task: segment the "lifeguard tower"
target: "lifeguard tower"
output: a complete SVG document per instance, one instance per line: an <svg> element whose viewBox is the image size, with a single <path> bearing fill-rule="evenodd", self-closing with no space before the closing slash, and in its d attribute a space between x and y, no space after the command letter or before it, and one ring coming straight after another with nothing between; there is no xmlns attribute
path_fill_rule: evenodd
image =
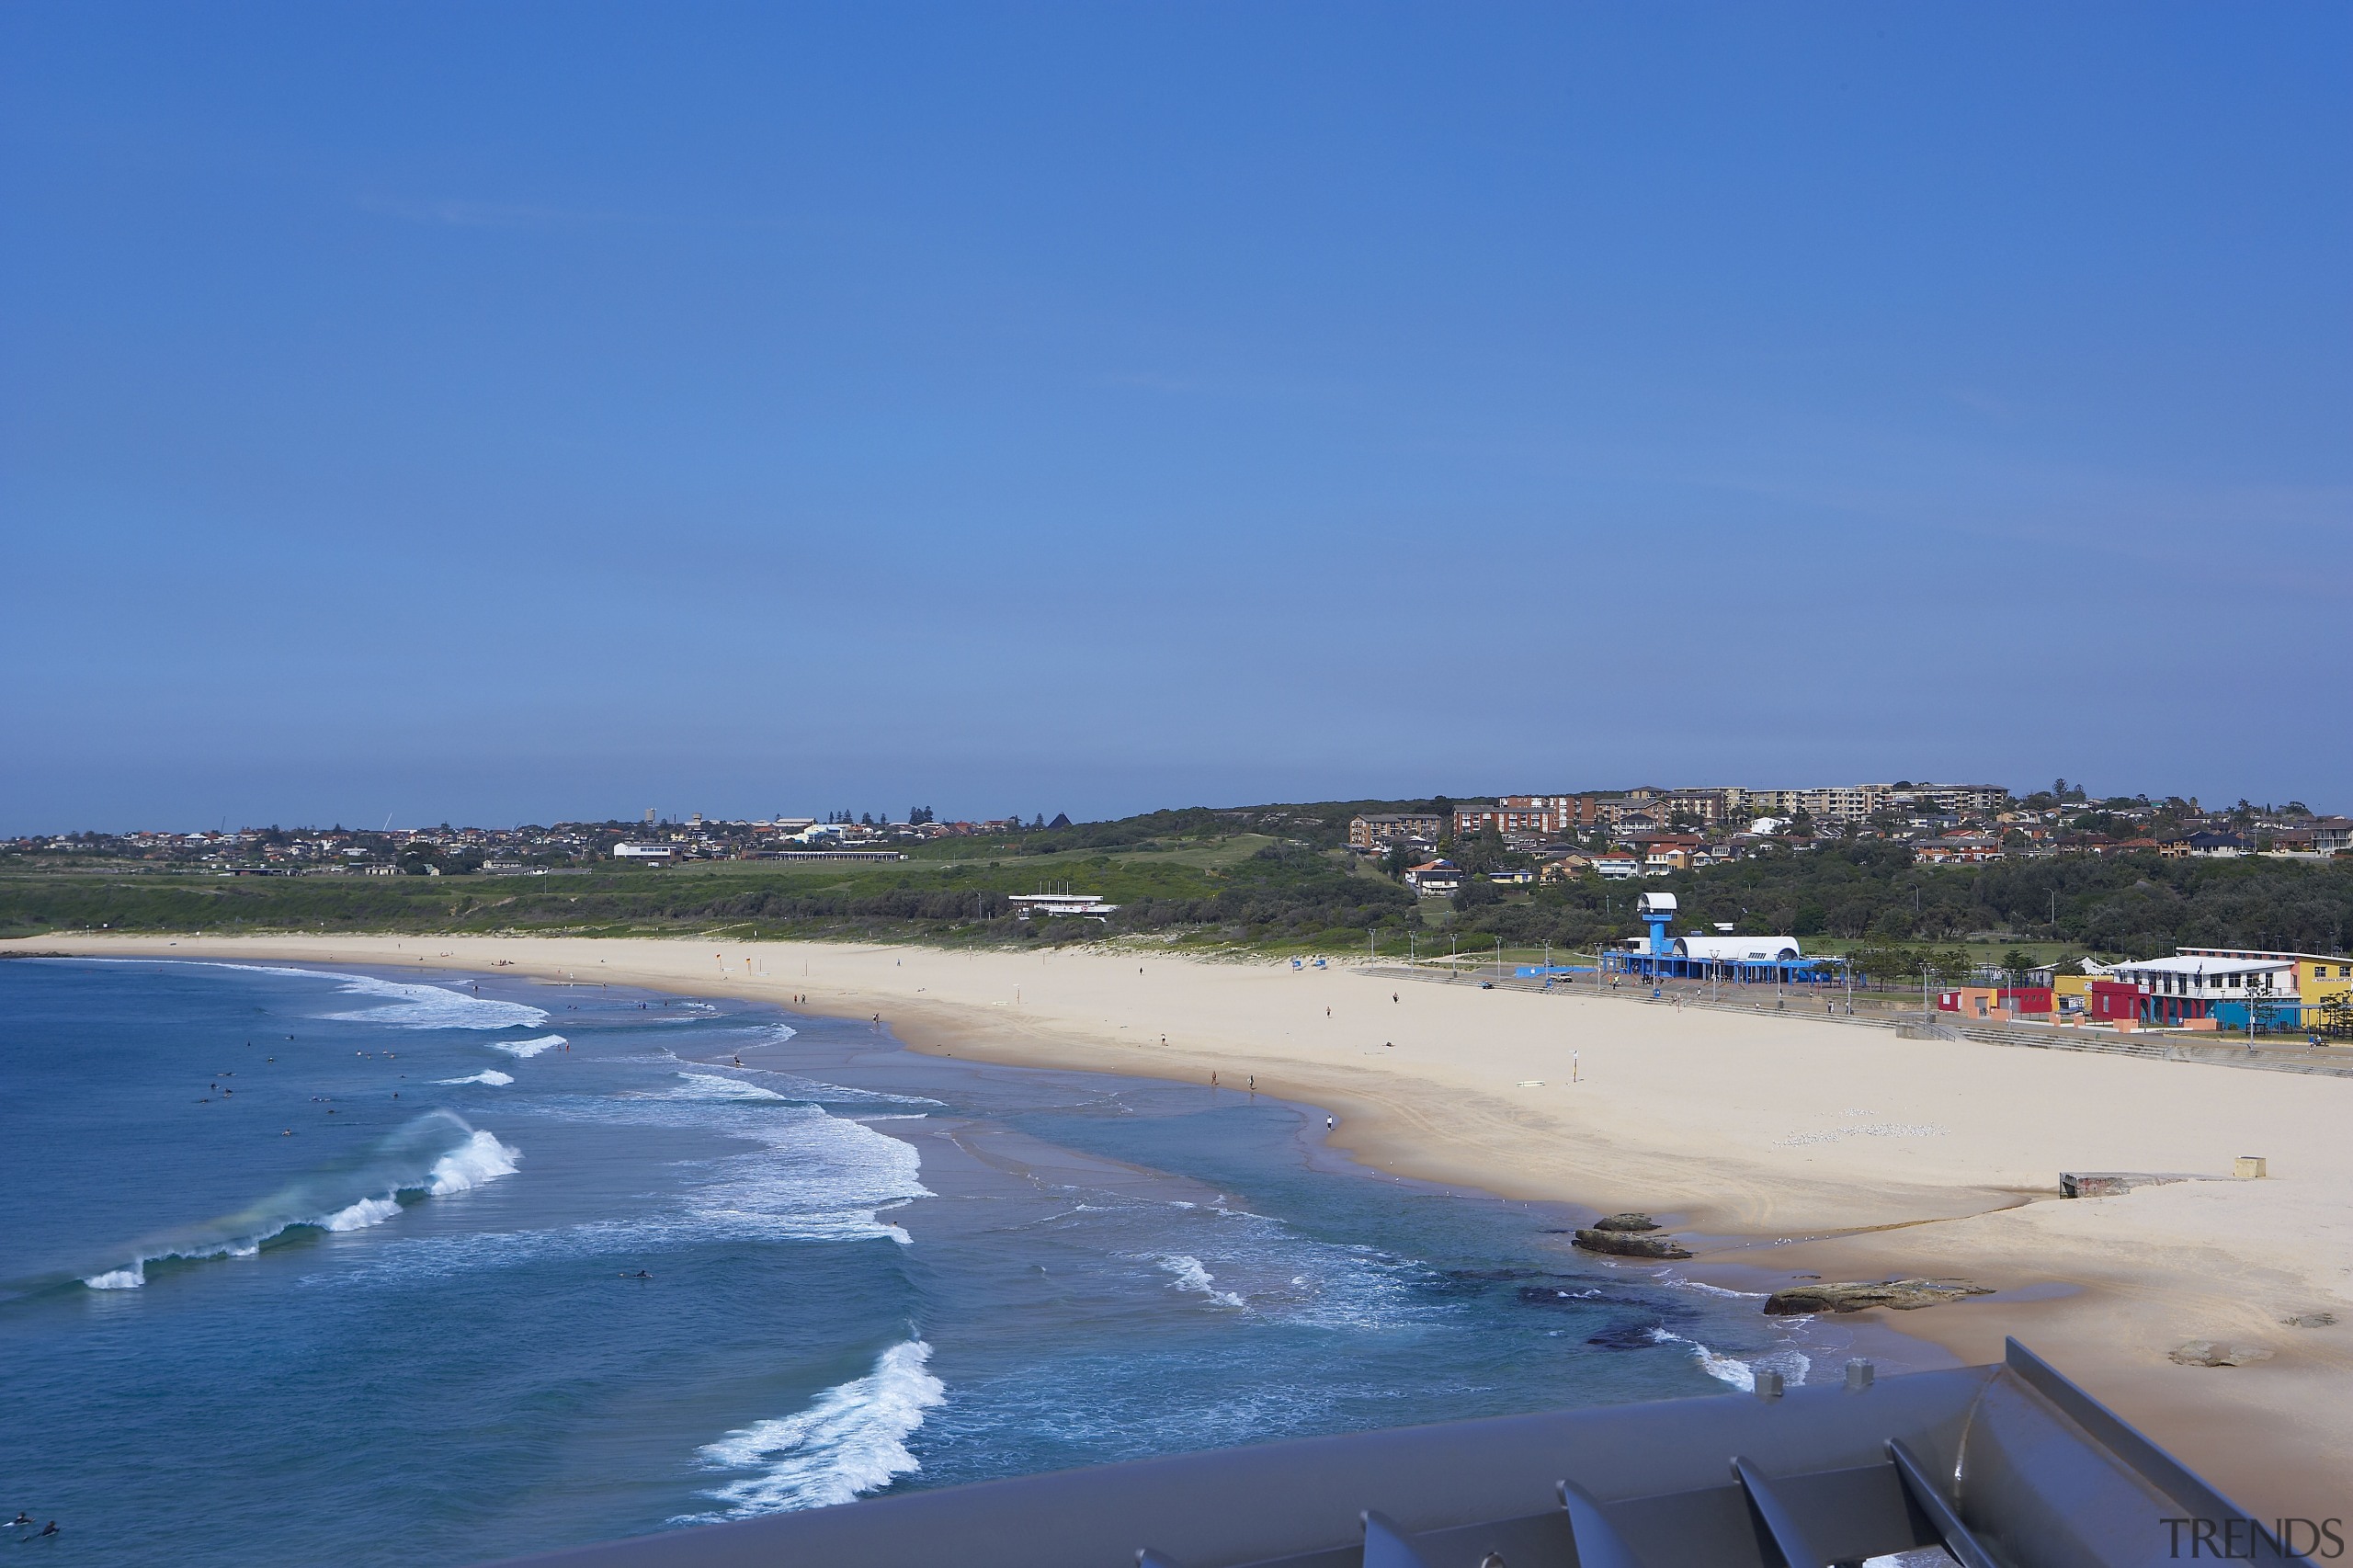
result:
<svg viewBox="0 0 2353 1568"><path fill-rule="evenodd" d="M1674 892L1646 892L1639 896L1638 911L1649 930L1649 955L1654 959L1672 957L1673 940L1668 928L1677 913L1677 900Z"/></svg>

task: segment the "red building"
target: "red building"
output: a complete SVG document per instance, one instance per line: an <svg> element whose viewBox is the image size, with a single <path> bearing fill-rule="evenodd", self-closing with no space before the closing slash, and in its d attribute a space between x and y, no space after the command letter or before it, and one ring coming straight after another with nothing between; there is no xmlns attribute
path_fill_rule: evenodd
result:
<svg viewBox="0 0 2353 1568"><path fill-rule="evenodd" d="M2143 991L2137 984L2096 979L2091 983L2086 1016L2095 1021L2139 1020Z"/></svg>

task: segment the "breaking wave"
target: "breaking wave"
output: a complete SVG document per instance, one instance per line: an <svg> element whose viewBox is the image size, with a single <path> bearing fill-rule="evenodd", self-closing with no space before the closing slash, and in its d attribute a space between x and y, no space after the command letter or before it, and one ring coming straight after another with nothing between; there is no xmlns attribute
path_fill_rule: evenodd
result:
<svg viewBox="0 0 2353 1568"><path fill-rule="evenodd" d="M547 1022L550 1013L529 1005L484 997L437 985L393 982L368 976L326 970L196 959L131 960L92 959L92 962L165 962L190 969L217 968L339 983L341 993L384 998L379 1006L324 1016L331 1020L364 1022L409 1028L463 1028L477 1029L537 1027Z"/></svg>
<svg viewBox="0 0 2353 1568"><path fill-rule="evenodd" d="M1783 1348L1746 1360L1720 1354L1705 1345L1661 1327L1652 1329L1651 1336L1655 1342L1687 1345L1703 1371L1740 1392L1754 1392L1757 1369L1780 1372L1787 1387L1802 1386L1812 1368L1811 1358L1793 1348Z"/></svg>
<svg viewBox="0 0 2353 1568"><path fill-rule="evenodd" d="M754 1141L758 1148L715 1161L715 1177L689 1198L690 1214L697 1222L740 1233L799 1240L851 1240L880 1236L910 1245L910 1234L879 1217L881 1210L932 1194L918 1180L920 1159L915 1146L855 1121L781 1101L774 1105L740 1106L723 1131Z"/></svg>
<svg viewBox="0 0 2353 1568"><path fill-rule="evenodd" d="M733 1101L784 1101L787 1096L764 1087L713 1074L680 1072L677 1075L683 1081L679 1085L648 1097L669 1099L690 1099Z"/></svg>
<svg viewBox="0 0 2353 1568"><path fill-rule="evenodd" d="M486 1042L493 1048L522 1059L527 1060L551 1049L566 1044L566 1038L559 1034L549 1034L519 1040ZM543 1014L539 1021L545 1021Z"/></svg>
<svg viewBox="0 0 2353 1568"><path fill-rule="evenodd" d="M1172 1277L1171 1288L1202 1295L1215 1305L1242 1309L1246 1304L1238 1294L1215 1289L1212 1277L1199 1258L1187 1255L1164 1255L1153 1260Z"/></svg>
<svg viewBox="0 0 2353 1568"><path fill-rule="evenodd" d="M703 1494L724 1507L722 1513L703 1517L737 1517L847 1503L922 1468L906 1441L921 1426L928 1411L945 1401L945 1385L926 1369L932 1348L922 1340L910 1340L885 1350L868 1375L826 1390L803 1412L733 1431L699 1450L697 1458L709 1469L749 1472Z"/></svg>
<svg viewBox="0 0 2353 1568"><path fill-rule="evenodd" d="M697 1233L779 1241L829 1241L887 1237L904 1245L912 1240L903 1229L881 1220L878 1212L933 1194L919 1181L920 1157L914 1145L848 1118L718 1074L680 1074L681 1080L704 1078L724 1089L687 1083L662 1093L625 1093L549 1107L548 1113L570 1119L672 1127L738 1139L749 1147L699 1164L689 1179L680 1210L661 1222Z"/></svg>
<svg viewBox="0 0 2353 1568"><path fill-rule="evenodd" d="M515 1081L512 1075L494 1069L486 1069L482 1072L472 1075L435 1081L438 1085L449 1085L478 1084L498 1086L510 1085Z"/></svg>
<svg viewBox="0 0 2353 1568"><path fill-rule="evenodd" d="M96 1266L74 1271L84 1285L96 1290L134 1289L146 1283L146 1266L162 1261L254 1256L264 1244L299 1228L347 1233L378 1225L400 1213L404 1199L460 1193L515 1172L520 1153L448 1111L438 1110L418 1118L386 1136L363 1156L298 1179L245 1209L208 1221L152 1234L126 1244Z"/></svg>

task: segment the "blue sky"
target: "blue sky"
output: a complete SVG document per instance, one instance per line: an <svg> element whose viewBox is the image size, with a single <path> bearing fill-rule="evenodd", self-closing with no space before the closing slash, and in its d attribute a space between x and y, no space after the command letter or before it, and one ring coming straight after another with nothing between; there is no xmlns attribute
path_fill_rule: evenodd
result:
<svg viewBox="0 0 2353 1568"><path fill-rule="evenodd" d="M0 6L0 470L12 669L0 830L286 821L501 822L665 812L1121 812L1160 805L1631 784L1946 778L2352 804L2353 14L2340 6Z"/></svg>

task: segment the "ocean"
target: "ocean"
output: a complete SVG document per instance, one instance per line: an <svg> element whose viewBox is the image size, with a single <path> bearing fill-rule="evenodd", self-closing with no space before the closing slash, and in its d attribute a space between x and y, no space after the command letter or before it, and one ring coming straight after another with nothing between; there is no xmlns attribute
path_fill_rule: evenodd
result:
<svg viewBox="0 0 2353 1568"><path fill-rule="evenodd" d="M610 987L439 973L173 961L16 960L0 964L0 1360L10 1415L0 1426L0 1510L61 1525L40 1547L87 1563L457 1564L910 1489L1217 1446L1577 1404L1725 1392L1768 1365L1797 1382L1846 1343L1833 1326L1762 1318L1758 1300L1655 1266L1588 1258L1565 1244L1581 1211L1448 1191L1366 1171L1326 1146L1321 1111L1226 1089L918 1056L875 1025Z"/></svg>

